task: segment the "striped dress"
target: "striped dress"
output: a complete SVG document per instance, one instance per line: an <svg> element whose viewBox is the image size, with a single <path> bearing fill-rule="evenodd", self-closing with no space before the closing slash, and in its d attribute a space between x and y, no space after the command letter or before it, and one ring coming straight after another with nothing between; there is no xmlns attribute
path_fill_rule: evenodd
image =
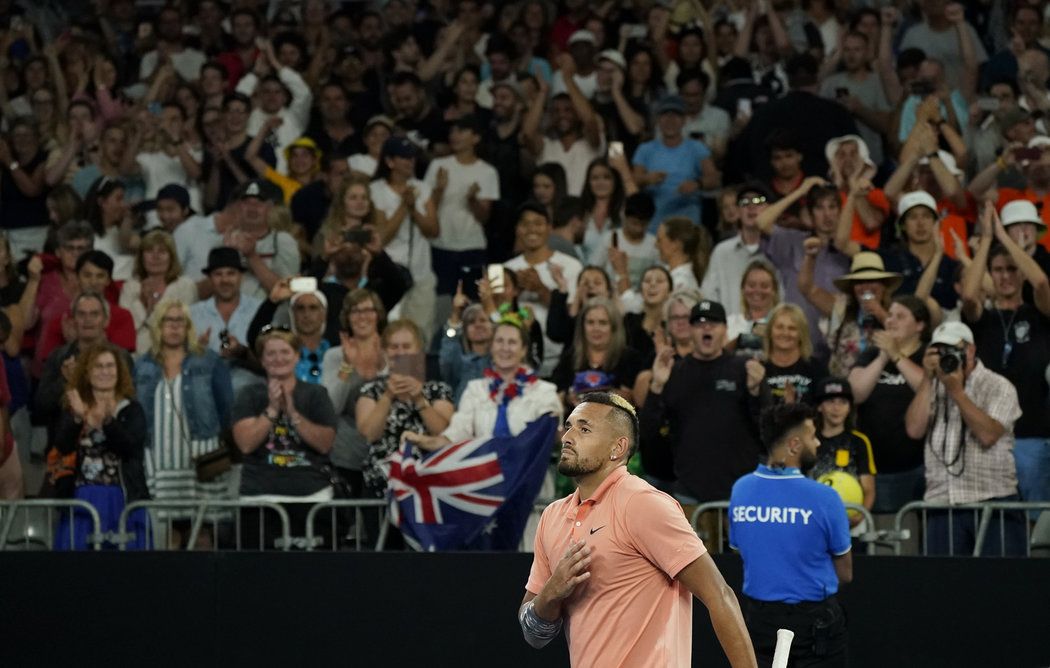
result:
<svg viewBox="0 0 1050 668"><path fill-rule="evenodd" d="M217 449L220 444L218 436L201 440L191 438L187 420L183 412L181 387L182 373L171 379L163 379L157 386L154 398L154 411L155 419L151 447L146 449L145 466L148 487L154 500L230 499L230 474L226 473L209 482L197 481L193 458ZM175 519L193 515L187 511L160 511L157 519Z"/></svg>

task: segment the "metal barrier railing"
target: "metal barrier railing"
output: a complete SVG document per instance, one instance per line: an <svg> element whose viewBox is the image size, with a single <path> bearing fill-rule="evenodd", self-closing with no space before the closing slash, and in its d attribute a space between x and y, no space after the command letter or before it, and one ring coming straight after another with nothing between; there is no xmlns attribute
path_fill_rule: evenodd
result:
<svg viewBox="0 0 1050 668"><path fill-rule="evenodd" d="M378 516L376 526L377 534L373 549L381 552L384 548L389 529L387 518L389 502L382 499L340 499L317 503L311 507L306 517L306 549L311 552L319 545L325 545L325 535L331 539L326 543L330 550L338 550L341 544L353 543L357 551L361 551L368 538L365 533L365 508L376 508ZM330 513L329 532L317 532L318 514L327 509ZM345 516L339 517L339 510L354 509L354 521L350 524Z"/></svg>
<svg viewBox="0 0 1050 668"><path fill-rule="evenodd" d="M915 501L907 504L898 511L894 519L894 525L897 532L901 531L907 515L914 513L919 514L922 539L921 553L925 556L929 554L931 534L929 527L929 512L935 512L938 525L934 533L940 534L941 528L938 524L945 523L947 531L946 542L948 556L956 556L955 546L959 539L965 544L973 543L971 556L982 556L987 545L994 516L998 512L998 546L1000 556L1022 549L1024 556L1031 556L1033 532L1032 523L1028 521L1028 512L1050 510L1050 502L1005 502L993 501L955 505L922 501ZM901 554L901 544L897 543L895 554ZM957 522L957 515L961 515L963 519Z"/></svg>
<svg viewBox="0 0 1050 668"><path fill-rule="evenodd" d="M107 537L102 534L100 516L93 505L80 499L25 499L21 500L0 501L0 552L21 544L23 548L40 547L52 549L57 536L54 515L55 511L68 511L69 520L67 528L69 545L74 547L76 531L74 519L78 511L85 513L93 528L86 536L88 544L96 551L100 550ZM46 517L46 529L34 535L34 523L31 510L43 510ZM23 526L20 539L11 542L10 535L20 511L22 512Z"/></svg>
<svg viewBox="0 0 1050 668"><path fill-rule="evenodd" d="M292 547L291 524L288 512L280 503L259 500L245 499L241 500L153 500L139 501L127 504L119 519L117 540L121 550L125 550L128 543L136 539L134 532L128 532L129 519L135 511L144 510L154 515L163 510L191 511L189 533L185 543L185 550L194 550L201 537L205 522L209 522L213 547L220 547L220 536L225 533L224 528L231 528L233 532L232 542L235 550L268 548L268 539L273 533L266 528L266 513L271 512L277 516L279 531L273 543L277 550L287 551ZM243 547L246 542L242 528L244 510L259 511L257 541L253 541L250 548ZM158 546L156 527L166 525L170 531L174 518L150 522L148 545L153 549L168 549L166 544ZM233 519L223 520L215 515L232 510Z"/></svg>
<svg viewBox="0 0 1050 668"><path fill-rule="evenodd" d="M713 541L717 540L717 548L719 552L723 551L723 537L727 536L726 525L726 515L730 505L730 501L712 501L697 505L690 518L690 524L699 537L708 545L714 545ZM845 506L848 511L855 511L860 514L868 530L855 537L866 545L866 553L870 555L875 554L876 541L886 538L875 530L875 524L873 515L867 508L859 504L846 503ZM717 537L708 536L703 528L698 525L703 514L715 512L717 517Z"/></svg>

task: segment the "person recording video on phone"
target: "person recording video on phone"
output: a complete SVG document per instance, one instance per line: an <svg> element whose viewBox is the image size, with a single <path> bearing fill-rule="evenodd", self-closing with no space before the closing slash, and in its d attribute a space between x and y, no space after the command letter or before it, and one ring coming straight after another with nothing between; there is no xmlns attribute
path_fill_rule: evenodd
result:
<svg viewBox="0 0 1050 668"><path fill-rule="evenodd" d="M959 322L945 322L936 329L923 358L924 377L905 415L906 432L910 438L925 438L926 502L955 505L991 501L1019 501L1014 455L1014 424L1021 415L1017 392L1009 380L985 367L977 357L973 334L969 327ZM926 554L973 554L977 528L974 513L929 510L926 534ZM981 555L1023 555L1025 551L1025 530L1023 516L1015 512L995 512L988 530Z"/></svg>
<svg viewBox="0 0 1050 668"><path fill-rule="evenodd" d="M368 495L381 499L386 493L390 457L398 450L402 433L408 431L418 434L437 436L447 428L454 410L451 387L443 381L426 380L422 331L415 322L408 320L393 320L382 333L382 343L388 365L376 379L362 386L355 410L356 425L358 430L370 444L363 475Z"/></svg>

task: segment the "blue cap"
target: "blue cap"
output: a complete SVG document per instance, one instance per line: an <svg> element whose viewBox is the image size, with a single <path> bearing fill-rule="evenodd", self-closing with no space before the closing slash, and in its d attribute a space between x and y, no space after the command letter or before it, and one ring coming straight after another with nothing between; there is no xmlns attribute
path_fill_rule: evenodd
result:
<svg viewBox="0 0 1050 668"><path fill-rule="evenodd" d="M415 158L418 154L418 147L411 141L404 137L390 137L384 143L382 150L382 154L388 157Z"/></svg>
<svg viewBox="0 0 1050 668"><path fill-rule="evenodd" d="M656 109L657 115L665 113L676 113L684 116L686 112L686 106L684 101L679 95L667 95L658 102Z"/></svg>

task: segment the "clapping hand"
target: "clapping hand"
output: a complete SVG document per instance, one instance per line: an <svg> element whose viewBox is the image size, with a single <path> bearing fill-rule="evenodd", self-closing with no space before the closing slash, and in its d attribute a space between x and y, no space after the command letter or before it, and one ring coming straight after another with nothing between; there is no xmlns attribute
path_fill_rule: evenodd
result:
<svg viewBox="0 0 1050 668"><path fill-rule="evenodd" d="M70 410L76 417L82 421L86 418L88 410L77 389L70 389L65 392ZM75 358L69 358L65 361L73 361L75 364Z"/></svg>
<svg viewBox="0 0 1050 668"><path fill-rule="evenodd" d="M568 293L568 284L564 274L564 271L560 264L554 263L549 263L549 270L552 278L556 284L557 289L559 292ZM530 269L529 271L535 272L535 270Z"/></svg>
<svg viewBox="0 0 1050 668"><path fill-rule="evenodd" d="M652 385L654 390L659 391L666 383L669 379L674 365L674 348L668 345L659 349L653 363L652 370Z"/></svg>
<svg viewBox="0 0 1050 668"><path fill-rule="evenodd" d="M899 353L899 348L897 339L886 330L876 330L872 335L872 341L879 350L886 353L890 360L895 360Z"/></svg>
<svg viewBox="0 0 1050 668"><path fill-rule="evenodd" d="M284 405L284 391L280 381L275 379L268 380L268 412L279 413Z"/></svg>

